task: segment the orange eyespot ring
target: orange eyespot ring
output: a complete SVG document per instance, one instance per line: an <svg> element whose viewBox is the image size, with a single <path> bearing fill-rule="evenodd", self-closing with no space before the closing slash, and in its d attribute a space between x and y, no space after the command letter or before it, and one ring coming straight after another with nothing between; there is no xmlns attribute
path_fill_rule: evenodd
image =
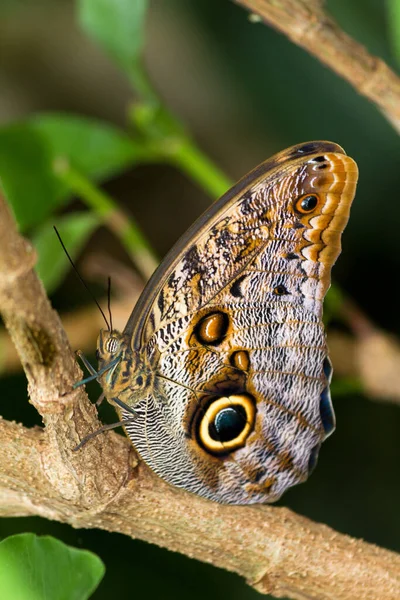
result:
<svg viewBox="0 0 400 600"><path fill-rule="evenodd" d="M298 198L295 203L294 207L297 212L301 214L310 214L315 210L319 203L320 197L316 194L305 194Z"/></svg>
<svg viewBox="0 0 400 600"><path fill-rule="evenodd" d="M198 435L201 443L205 450L213 454L226 454L244 446L246 441L254 426L256 410L254 399L249 395L245 394L220 397L213 401L202 416L201 420L198 427Z"/></svg>

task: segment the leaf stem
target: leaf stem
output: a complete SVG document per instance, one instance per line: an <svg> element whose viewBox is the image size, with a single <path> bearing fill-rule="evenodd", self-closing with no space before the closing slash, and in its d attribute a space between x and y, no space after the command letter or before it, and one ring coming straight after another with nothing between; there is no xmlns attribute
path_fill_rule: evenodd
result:
<svg viewBox="0 0 400 600"><path fill-rule="evenodd" d="M176 148L169 156L169 161L174 164L200 186L211 198L216 199L228 190L232 186L232 182L189 138L185 138L180 143L176 144Z"/></svg>
<svg viewBox="0 0 400 600"><path fill-rule="evenodd" d="M129 73L129 78L133 89L143 100L132 103L128 108L128 121L143 138L143 143L147 155L155 160L163 160L175 166L190 177L194 181L214 200L221 196L224 192L232 186L232 182L199 148L186 132L183 124L169 109L162 101L152 84L141 62L137 61Z"/></svg>

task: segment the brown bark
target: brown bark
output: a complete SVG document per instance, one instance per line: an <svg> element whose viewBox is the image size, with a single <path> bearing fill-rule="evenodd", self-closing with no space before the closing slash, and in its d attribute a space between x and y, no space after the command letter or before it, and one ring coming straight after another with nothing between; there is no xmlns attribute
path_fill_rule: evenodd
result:
<svg viewBox="0 0 400 600"><path fill-rule="evenodd" d="M219 505L170 487L154 475L142 464L138 464L127 440L115 434L109 434L88 444L81 453L84 466L79 458L71 462L55 454L51 436L39 429L28 430L17 424L0 421L0 515L5 516L25 516L36 515L68 523L75 527L90 528L96 527L142 539L240 574L259 591L281 597L325 600L375 599L396 600L400 593L400 557L394 553L338 533L327 527L295 514L288 509L268 506L240 507ZM104 460L105 447L113 445L113 469L107 469ZM87 489L88 479L97 485ZM72 487L70 482L71 474L76 483Z"/></svg>

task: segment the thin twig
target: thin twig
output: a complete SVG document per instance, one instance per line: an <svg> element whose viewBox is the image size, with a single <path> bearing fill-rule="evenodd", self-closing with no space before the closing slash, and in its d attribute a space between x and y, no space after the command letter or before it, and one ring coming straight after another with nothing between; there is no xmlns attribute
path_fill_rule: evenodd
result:
<svg viewBox="0 0 400 600"><path fill-rule="evenodd" d="M327 13L319 0L233 0L253 13L259 16L261 20L285 34L289 39L315 56L340 76L345 79L361 94L378 106L396 130L400 132L400 79L387 65L383 60L368 53L365 47L347 35Z"/></svg>

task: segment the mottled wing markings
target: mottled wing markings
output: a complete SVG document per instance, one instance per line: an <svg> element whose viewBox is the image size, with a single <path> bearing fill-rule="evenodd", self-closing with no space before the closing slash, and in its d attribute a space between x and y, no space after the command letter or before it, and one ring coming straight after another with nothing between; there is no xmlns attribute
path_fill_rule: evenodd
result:
<svg viewBox="0 0 400 600"><path fill-rule="evenodd" d="M257 244L268 239L268 261L261 262L260 271L266 273L274 271L271 267L275 264L284 275L288 273L287 258L282 257L282 247L286 248L286 255L300 256L296 265L290 267L291 276L322 280L322 290L311 290L310 298L317 297L319 301L314 308L320 310L321 301L326 290L328 273L323 273L318 258L325 246L321 239L321 232L303 225L301 230L294 228L299 222L291 207L290 201L308 190L300 187L306 178L308 165L300 167L297 177L289 176L283 177L279 182L274 178L258 184L254 190L248 190L237 204L229 208L230 216L225 215L187 251L159 294L158 309L161 295L163 311L154 308L154 322L156 328L177 317L199 309L209 301L211 295L226 287L226 281L234 280L245 266L244 257L251 265L253 256L257 254ZM306 239L306 234L311 231L316 231L318 235L311 239ZM310 247L315 249L313 257L308 256ZM268 219L260 218L266 213L270 213ZM283 206L285 202L290 207L285 210ZM328 210L330 204L327 200L326 205Z"/></svg>
<svg viewBox="0 0 400 600"><path fill-rule="evenodd" d="M276 500L288 487L305 479L308 475L310 456L314 457L325 435L321 422L320 399L330 380L324 371L327 351L321 318L322 301L330 282L330 270L340 251L340 236L347 221L356 181L356 166L337 145L326 142L298 146L278 155L256 170L241 184L211 209L197 227L193 227L178 246L178 254L172 253L154 280L148 296L142 299L126 327L154 367L155 373L163 376L161 389L168 402L159 403L156 390L135 406L139 418L126 427L136 447L148 464L167 481L210 498L224 502L249 503ZM255 425L244 446L225 456L213 456L204 451L191 427L200 403L207 401L206 395L223 389L232 394L248 393L255 400L257 411ZM221 311L229 315L229 326L223 336L210 337L216 344L212 349L206 344L207 334L196 338L195 327L210 311ZM319 204L313 214L300 214L293 204L303 194L317 194ZM230 364L232 355L245 352L244 371Z"/></svg>

